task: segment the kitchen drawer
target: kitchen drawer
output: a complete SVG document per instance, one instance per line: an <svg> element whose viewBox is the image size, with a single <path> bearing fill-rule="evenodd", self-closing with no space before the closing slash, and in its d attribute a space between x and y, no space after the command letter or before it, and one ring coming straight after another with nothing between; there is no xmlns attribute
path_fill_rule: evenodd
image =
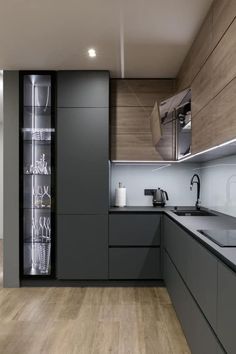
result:
<svg viewBox="0 0 236 354"><path fill-rule="evenodd" d="M216 257L212 254L194 239L190 237L188 241L188 254L187 279L186 283L202 310L214 330L216 329L216 318L217 296L217 261Z"/></svg>
<svg viewBox="0 0 236 354"><path fill-rule="evenodd" d="M182 228L168 217L164 217L164 244L165 248L176 266L182 277L183 277L185 281L187 277L189 244L189 240L191 236L186 233Z"/></svg>
<svg viewBox="0 0 236 354"><path fill-rule="evenodd" d="M179 319L186 337L188 343L193 354L219 354L224 352L218 340L197 304L189 291L183 281L167 253L165 251L164 262L164 270L166 286Z"/></svg>
<svg viewBox="0 0 236 354"><path fill-rule="evenodd" d="M137 248L131 247L124 247L122 248L119 247L115 248L109 248L109 279L141 279L160 279L161 277L160 248L138 247Z"/></svg>
<svg viewBox="0 0 236 354"><path fill-rule="evenodd" d="M236 274L230 269L219 261L218 264L218 293L217 316L217 332L218 336L226 350L227 354L235 354L236 350L236 337L235 333L236 323Z"/></svg>
<svg viewBox="0 0 236 354"><path fill-rule="evenodd" d="M123 214L119 215L115 214L109 215L109 244L112 246L149 246L153 245L157 246L160 245L161 225L161 215L133 214Z"/></svg>

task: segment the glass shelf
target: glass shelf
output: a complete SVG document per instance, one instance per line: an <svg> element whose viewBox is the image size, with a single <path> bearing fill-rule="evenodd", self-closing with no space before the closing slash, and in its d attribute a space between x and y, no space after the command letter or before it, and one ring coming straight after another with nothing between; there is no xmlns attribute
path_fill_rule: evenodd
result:
<svg viewBox="0 0 236 354"><path fill-rule="evenodd" d="M25 207L22 209L27 210L45 210L43 211L47 210L50 211L52 208L53 207Z"/></svg>
<svg viewBox="0 0 236 354"><path fill-rule="evenodd" d="M25 173L22 175L27 176L50 176L53 174L49 173L51 174L37 174Z"/></svg>
<svg viewBox="0 0 236 354"><path fill-rule="evenodd" d="M33 244L31 243L36 244L43 244L45 243L50 244L51 242L51 240L46 242L41 240L33 241L32 240L30 236L24 239L24 244Z"/></svg>

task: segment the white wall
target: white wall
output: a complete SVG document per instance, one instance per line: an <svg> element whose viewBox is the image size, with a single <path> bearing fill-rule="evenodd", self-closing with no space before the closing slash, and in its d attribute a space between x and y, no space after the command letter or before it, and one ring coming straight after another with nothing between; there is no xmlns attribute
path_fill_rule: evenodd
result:
<svg viewBox="0 0 236 354"><path fill-rule="evenodd" d="M127 206L152 206L152 196L144 196L144 188L157 188L159 187L167 191L169 195L169 200L166 204L173 206L177 205L182 206L188 206L195 205L196 199L196 190L190 191L190 182L192 175L196 172L195 170L199 165L188 163L190 164L181 164L161 166L155 165L127 165L111 164L111 205L114 205L114 199L115 189L119 182L121 182L127 187Z"/></svg>
<svg viewBox="0 0 236 354"><path fill-rule="evenodd" d="M201 175L202 189L201 195L202 205L232 216L236 217L236 156L232 156L226 158L215 160L211 162L205 163L201 165L198 171Z"/></svg>

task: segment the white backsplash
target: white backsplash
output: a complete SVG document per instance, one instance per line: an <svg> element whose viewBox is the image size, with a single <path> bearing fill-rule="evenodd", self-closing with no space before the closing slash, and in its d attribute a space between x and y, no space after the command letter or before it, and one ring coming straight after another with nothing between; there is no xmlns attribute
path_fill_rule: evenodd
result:
<svg viewBox="0 0 236 354"><path fill-rule="evenodd" d="M114 205L115 195L115 189L121 181L127 189L127 206L152 206L152 196L144 196L144 189L155 189L159 187L167 191L169 196L169 200L166 205L190 206L195 204L196 200L196 185L191 193L190 188L190 182L192 175L196 172L195 170L199 165L188 163L190 164L182 164L164 165L160 166L156 165L129 165L111 164L111 205Z"/></svg>
<svg viewBox="0 0 236 354"><path fill-rule="evenodd" d="M197 172L201 174L201 195L202 205L206 207L210 208L229 215L236 217L236 156L232 156L225 158L216 160L206 163L202 164Z"/></svg>

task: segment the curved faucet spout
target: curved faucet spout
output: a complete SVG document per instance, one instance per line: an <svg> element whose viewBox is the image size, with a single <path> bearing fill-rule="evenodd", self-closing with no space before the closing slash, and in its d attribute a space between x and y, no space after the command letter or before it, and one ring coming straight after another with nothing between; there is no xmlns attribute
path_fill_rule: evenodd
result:
<svg viewBox="0 0 236 354"><path fill-rule="evenodd" d="M190 186L190 190L192 190L194 184L197 184L197 198L195 206L196 206L196 209L200 209L200 178L198 174L194 174L191 179Z"/></svg>

